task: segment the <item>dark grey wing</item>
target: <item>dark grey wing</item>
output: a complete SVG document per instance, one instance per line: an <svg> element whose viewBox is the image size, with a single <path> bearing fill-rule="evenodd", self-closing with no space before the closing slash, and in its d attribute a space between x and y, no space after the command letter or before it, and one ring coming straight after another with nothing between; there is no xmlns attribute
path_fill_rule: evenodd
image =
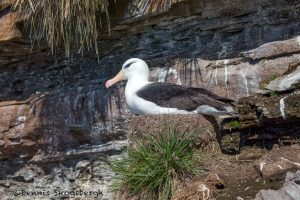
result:
<svg viewBox="0 0 300 200"><path fill-rule="evenodd" d="M223 102L228 104L232 106L234 106L235 101L231 99L225 98L217 95L206 89L202 88L196 88L192 87L188 89L195 91L194 92L200 93L209 97Z"/></svg>
<svg viewBox="0 0 300 200"><path fill-rule="evenodd" d="M137 92L138 96L144 99L152 102L162 107L179 108L177 109L191 111L195 110L198 106L205 105L213 106L219 110L224 110L223 107L233 102L232 100L223 98L218 96L203 88L197 88L187 87L179 85L168 83L151 83L146 86Z"/></svg>

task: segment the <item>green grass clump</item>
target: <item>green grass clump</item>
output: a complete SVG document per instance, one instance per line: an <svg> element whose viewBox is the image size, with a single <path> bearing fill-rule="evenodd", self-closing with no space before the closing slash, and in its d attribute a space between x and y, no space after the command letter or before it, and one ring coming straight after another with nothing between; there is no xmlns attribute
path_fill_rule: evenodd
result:
<svg viewBox="0 0 300 200"><path fill-rule="evenodd" d="M275 74L273 74L270 78L271 82L272 81L278 78L279 77Z"/></svg>
<svg viewBox="0 0 300 200"><path fill-rule="evenodd" d="M187 175L196 175L201 172L197 167L197 160L199 160L199 156L192 148L193 138L182 133L178 133L175 129L168 129L160 134L155 135L151 134L147 137L146 143L134 142L136 147L127 149L128 155L126 158L111 163L112 170L117 174L113 180L112 189L118 192L125 192L126 194L133 195L141 194L148 199L154 199L165 200L171 197L172 184L175 179L179 179Z"/></svg>
<svg viewBox="0 0 300 200"><path fill-rule="evenodd" d="M259 84L259 88L262 90L268 90L267 87L270 82L273 81L278 78L278 75L274 74L273 73L270 77Z"/></svg>
<svg viewBox="0 0 300 200"><path fill-rule="evenodd" d="M238 120L234 120L229 122L229 126L232 128L239 128L240 126L240 122Z"/></svg>
<svg viewBox="0 0 300 200"><path fill-rule="evenodd" d="M268 94L272 97L276 97L279 96L279 93L275 91L273 91Z"/></svg>

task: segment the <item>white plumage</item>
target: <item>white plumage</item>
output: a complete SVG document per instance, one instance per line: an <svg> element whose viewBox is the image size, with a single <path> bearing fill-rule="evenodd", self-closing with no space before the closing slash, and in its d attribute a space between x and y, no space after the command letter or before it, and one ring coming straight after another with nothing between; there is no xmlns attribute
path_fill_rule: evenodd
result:
<svg viewBox="0 0 300 200"><path fill-rule="evenodd" d="M234 101L219 96L203 88L196 88L167 83L154 83L148 81L149 75L149 69L147 64L142 60L137 58L133 58L128 60L124 63L120 72L113 78L109 80L105 84L107 88L122 80L127 80L125 91L125 97L127 105L131 112L138 114L179 114L198 113L210 115L218 115L237 114L232 112L227 111L226 107L232 106Z"/></svg>

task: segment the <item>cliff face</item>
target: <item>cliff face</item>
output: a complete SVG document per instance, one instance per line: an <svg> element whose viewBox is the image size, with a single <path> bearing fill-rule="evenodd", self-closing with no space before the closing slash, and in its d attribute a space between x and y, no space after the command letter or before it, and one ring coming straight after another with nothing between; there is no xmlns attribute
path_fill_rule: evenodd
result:
<svg viewBox="0 0 300 200"><path fill-rule="evenodd" d="M298 1L285 0L267 1L257 0L253 1L239 0L235 1L217 0L183 1L173 5L168 11L155 15L121 20L113 26L110 36L102 35L99 39L100 54L98 62L95 54L87 52L82 55L74 54L70 64L59 51L53 56L49 54L49 49L37 44L32 50L30 43L20 39L20 33L16 27L17 20L14 13L5 10L0 13L0 150L0 159L12 160L17 159L32 159L50 162L70 156L70 150L74 150L74 154L93 151L95 155L115 153L125 146L127 137L126 122L130 115L127 111L123 96L123 85L108 90L104 88L103 82L114 75L129 57L138 57L146 60L151 69L151 79L155 81L165 81L207 88L222 96L240 100L240 108L243 114L240 124L246 128L261 126L260 120L282 122L289 120L294 123L299 123L299 96L298 92L300 72L300 5ZM275 106L272 106L264 93L266 88L281 91L271 98ZM0 173L1 180L7 178L7 174L14 174L15 170L7 169ZM263 100L247 97L256 94Z"/></svg>

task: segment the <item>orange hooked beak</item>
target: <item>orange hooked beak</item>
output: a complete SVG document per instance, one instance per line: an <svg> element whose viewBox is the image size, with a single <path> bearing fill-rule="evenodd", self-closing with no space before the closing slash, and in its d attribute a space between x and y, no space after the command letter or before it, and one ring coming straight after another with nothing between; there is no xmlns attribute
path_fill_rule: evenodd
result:
<svg viewBox="0 0 300 200"><path fill-rule="evenodd" d="M115 77L107 81L106 80L105 87L108 88L117 83L125 79L125 75L123 69L115 76Z"/></svg>

